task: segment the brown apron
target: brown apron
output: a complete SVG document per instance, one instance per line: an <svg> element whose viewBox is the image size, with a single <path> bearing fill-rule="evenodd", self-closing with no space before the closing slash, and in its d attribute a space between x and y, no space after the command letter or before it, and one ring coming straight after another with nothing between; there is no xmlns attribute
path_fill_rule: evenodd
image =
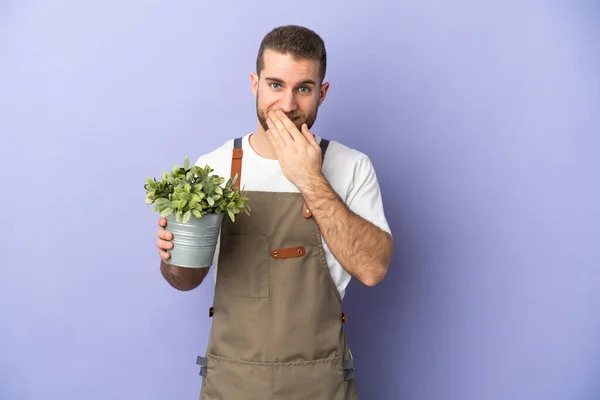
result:
<svg viewBox="0 0 600 400"><path fill-rule="evenodd" d="M354 362L351 357L343 328L346 318L341 309L341 298L326 263L320 232L300 193L288 193L247 191L248 203L252 210L249 216L243 213L238 214L233 224L226 215L222 226L214 304L209 313L213 320L206 357L197 357L203 379L200 399L206 400L356 400L357 394L354 379ZM239 138L234 141L231 176L238 174L237 188L241 182L242 142ZM329 141L322 139L321 146L324 155Z"/></svg>

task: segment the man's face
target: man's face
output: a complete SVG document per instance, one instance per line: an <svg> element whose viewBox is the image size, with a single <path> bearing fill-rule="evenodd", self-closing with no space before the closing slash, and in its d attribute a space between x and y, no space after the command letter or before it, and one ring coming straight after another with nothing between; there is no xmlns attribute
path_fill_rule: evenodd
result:
<svg viewBox="0 0 600 400"><path fill-rule="evenodd" d="M318 60L295 60L291 55L278 53L268 49L263 54L264 68L260 73L260 79L255 73L251 74L253 91L256 98L256 107L258 120L265 131L269 129L266 120L268 111L280 109L289 117L300 131L302 124L306 123L310 130L316 119L318 108L324 100L330 83L320 84L320 64Z"/></svg>

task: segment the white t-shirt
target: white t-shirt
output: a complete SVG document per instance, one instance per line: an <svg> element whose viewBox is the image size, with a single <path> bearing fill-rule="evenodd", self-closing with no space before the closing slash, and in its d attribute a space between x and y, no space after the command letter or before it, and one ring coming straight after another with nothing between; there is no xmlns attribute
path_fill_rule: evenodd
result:
<svg viewBox="0 0 600 400"><path fill-rule="evenodd" d="M374 168L369 158L364 154L335 141L331 141L326 151L322 168L322 172L332 187L353 212L391 234L384 212L380 188ZM242 140L243 159L242 164L242 185L246 191L299 192L298 188L285 177L277 160L272 160L259 156L252 148L249 143L250 134L246 134ZM211 174L216 174L226 179L230 178L233 138L221 146L207 154L200 156L195 164L203 168L207 164L214 170ZM332 277L342 298L346 288L351 279L351 275L345 270L335 258L323 239L325 255ZM213 277L216 283L217 262L219 253L219 244L215 253ZM320 144L321 138L315 135L316 142Z"/></svg>

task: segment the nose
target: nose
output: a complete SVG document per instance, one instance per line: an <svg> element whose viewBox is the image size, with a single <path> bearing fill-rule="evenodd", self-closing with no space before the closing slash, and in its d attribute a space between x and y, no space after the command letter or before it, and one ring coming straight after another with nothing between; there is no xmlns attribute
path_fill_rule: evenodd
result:
<svg viewBox="0 0 600 400"><path fill-rule="evenodd" d="M281 99L280 97L279 105L283 112L288 113L295 111L297 107L297 103L295 97L295 93L291 90L286 90L282 95Z"/></svg>

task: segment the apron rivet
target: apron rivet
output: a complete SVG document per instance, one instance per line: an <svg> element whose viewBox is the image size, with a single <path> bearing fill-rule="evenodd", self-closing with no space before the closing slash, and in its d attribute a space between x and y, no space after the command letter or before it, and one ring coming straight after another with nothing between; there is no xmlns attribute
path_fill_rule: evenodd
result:
<svg viewBox="0 0 600 400"><path fill-rule="evenodd" d="M273 254L276 258L278 256L278 252L276 251L274 251Z"/></svg>

